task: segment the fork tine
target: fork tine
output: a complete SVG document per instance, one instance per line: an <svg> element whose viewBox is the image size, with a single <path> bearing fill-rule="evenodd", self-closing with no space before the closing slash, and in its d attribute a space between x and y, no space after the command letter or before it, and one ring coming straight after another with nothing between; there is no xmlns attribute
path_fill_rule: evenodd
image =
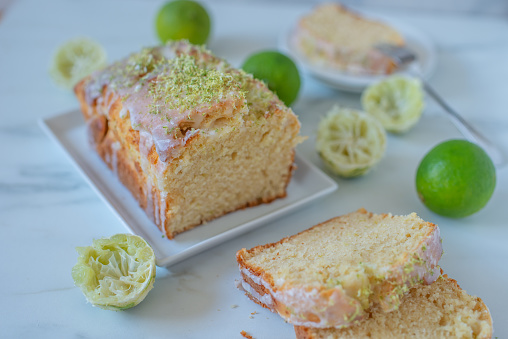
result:
<svg viewBox="0 0 508 339"><path fill-rule="evenodd" d="M495 165L499 168L504 167L507 163L508 160L500 149L487 138L479 132L456 112L422 79L421 75L412 71L413 75L417 77L422 81L423 87L427 94L431 96L443 109L456 127L468 140L478 144L488 153ZM401 68L409 65L409 64L417 59L415 54L405 46L399 46L387 44L379 44L374 47L385 55L389 57Z"/></svg>
<svg viewBox="0 0 508 339"><path fill-rule="evenodd" d="M404 67L408 65L413 61L417 60L417 55L405 46L400 46L382 43L375 46L377 50L394 60L395 63L400 67Z"/></svg>

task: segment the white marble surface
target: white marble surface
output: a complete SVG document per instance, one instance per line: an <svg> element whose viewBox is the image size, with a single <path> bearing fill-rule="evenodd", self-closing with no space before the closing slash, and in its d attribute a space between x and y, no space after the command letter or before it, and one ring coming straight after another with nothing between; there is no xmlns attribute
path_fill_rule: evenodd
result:
<svg viewBox="0 0 508 339"><path fill-rule="evenodd" d="M47 138L36 124L38 119L76 108L78 104L72 94L55 87L48 76L48 64L55 48L68 39L84 34L104 44L111 62L143 46L157 43L153 29L153 19L160 1L52 1L20 0L15 2L0 22L0 208L0 253L2 278L0 282L0 338L97 338L108 337L137 338L241 338L240 331L245 330L256 338L294 338L293 328L274 315L251 302L233 286L238 276L234 253L239 249L277 240L334 216L364 207L376 212L410 213L415 210L422 218L439 224L444 240L443 268L470 293L480 296L490 308L494 319L495 337L508 338L508 264L508 225L506 215L508 196L508 169L498 169L497 188L489 204L479 213L461 220L443 218L427 210L418 200L414 186L414 175L419 161L432 146L445 139L460 136L436 105L429 101L421 122L406 136L390 136L386 157L374 171L365 177L353 180L336 179L341 187L335 193L292 214L169 268L158 268L155 287L139 306L125 312L111 312L91 307L73 284L70 271L76 260L75 246L88 245L92 239L126 231L121 223L88 186L57 145ZM454 15L392 10L382 13L415 26L429 35L437 45L439 58L436 73L430 82L453 106L508 151L507 81L508 75L508 21L501 17ZM278 35L312 4L270 4L209 2L214 25L210 48L237 65L252 51L276 47ZM313 148L317 120L335 103L359 107L358 96L334 91L305 76L300 98L293 108L303 123L303 131L310 139L298 148L302 155L318 166L322 166Z"/></svg>

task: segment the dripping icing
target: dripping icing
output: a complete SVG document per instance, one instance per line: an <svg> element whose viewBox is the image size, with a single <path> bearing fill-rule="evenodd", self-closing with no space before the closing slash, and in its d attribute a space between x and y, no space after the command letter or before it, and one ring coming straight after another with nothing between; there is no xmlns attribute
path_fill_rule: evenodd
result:
<svg viewBox="0 0 508 339"><path fill-rule="evenodd" d="M213 123L217 118L231 117L240 111L240 117L248 111L249 90L256 90L265 85L244 72L233 68L226 62L200 47L193 46L185 42L178 42L172 44L146 49L112 65L105 70L94 73L88 81L85 97L89 105L95 101L106 108L103 112L107 113L114 102L121 100L122 106L120 117L130 116L132 128L140 132L147 132L151 137L160 160L165 162L177 155L179 151L191 137L204 131L213 133ZM256 102L265 102L259 107L255 110L267 111L267 107L278 101L276 97L270 94L260 101L258 96Z"/></svg>

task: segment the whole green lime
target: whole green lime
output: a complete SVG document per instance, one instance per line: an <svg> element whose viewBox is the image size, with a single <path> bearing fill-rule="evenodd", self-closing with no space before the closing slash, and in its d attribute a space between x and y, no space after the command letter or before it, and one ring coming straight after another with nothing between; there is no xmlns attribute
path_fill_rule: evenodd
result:
<svg viewBox="0 0 508 339"><path fill-rule="evenodd" d="M256 78L265 82L270 90L276 93L279 98L288 106L297 98L300 87L300 77L298 69L292 60L282 53L275 51L263 51L258 53L253 54L246 59L242 67L244 71L251 74Z"/></svg>
<svg viewBox="0 0 508 339"><path fill-rule="evenodd" d="M416 187L420 200L431 210L443 216L458 218L469 216L479 211L487 204L493 193L496 182L496 172L493 162L483 149L477 145L465 140L450 140L439 144L426 154L419 165L416 175Z"/></svg>
<svg viewBox="0 0 508 339"><path fill-rule="evenodd" d="M200 45L206 43L209 36L211 24L210 18L205 8L200 4L191 0L176 0L167 3L158 11L155 24L157 33L160 40L164 43L170 40L174 40L187 39L190 43Z"/></svg>

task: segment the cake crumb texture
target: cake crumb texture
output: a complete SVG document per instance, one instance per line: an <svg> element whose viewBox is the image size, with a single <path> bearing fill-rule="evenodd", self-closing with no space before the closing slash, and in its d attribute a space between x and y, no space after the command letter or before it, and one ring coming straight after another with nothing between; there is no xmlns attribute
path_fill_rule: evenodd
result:
<svg viewBox="0 0 508 339"><path fill-rule="evenodd" d="M255 247L249 250L243 249L236 253L243 280L241 287L251 299L279 314L291 324L315 327L337 327L346 326L367 316L366 310L375 305L379 305L386 312L398 309L402 295L407 293L410 287L419 284L431 284L439 275L438 261L443 255L438 226L424 221L414 213L407 215L375 214L362 209L355 212L331 219L293 236L285 238L275 243Z"/></svg>
<svg viewBox="0 0 508 339"><path fill-rule="evenodd" d="M339 329L320 329L300 327L294 327L298 339L342 339L365 338L419 338L423 339L446 338L459 338L464 339L475 338L490 339L493 333L492 320L489 310L480 298L468 295L466 291L462 290L455 280L443 275L430 285L420 285L413 287L405 297L399 309L387 314L374 307L370 312L367 319L347 328Z"/></svg>
<svg viewBox="0 0 508 339"><path fill-rule="evenodd" d="M192 45L185 41L176 41L166 45L143 49L82 80L74 89L88 127L90 142L102 159L138 201L140 205L169 240L177 234L233 211L269 202L286 196L286 188L292 176L295 146L303 139L299 136L300 124L295 114L262 82L241 70L236 69L204 48Z"/></svg>

